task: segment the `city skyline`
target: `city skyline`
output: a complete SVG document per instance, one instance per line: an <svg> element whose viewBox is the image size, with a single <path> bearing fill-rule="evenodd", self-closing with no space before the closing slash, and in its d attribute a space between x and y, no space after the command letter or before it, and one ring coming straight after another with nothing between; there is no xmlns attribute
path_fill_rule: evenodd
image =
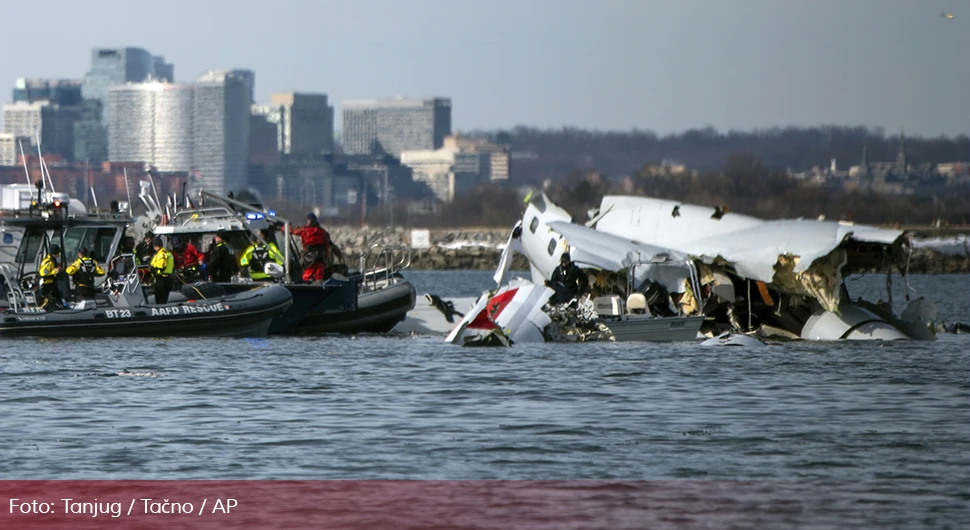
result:
<svg viewBox="0 0 970 530"><path fill-rule="evenodd" d="M13 87L16 78L83 78L92 48L139 46L175 65L176 82L188 82L208 69L241 68L257 72L256 101L267 104L273 92L324 93L332 100L338 117L346 100L402 96L419 98L448 97L454 102L453 131L506 129L519 125L552 128L565 126L604 130L652 130L662 134L710 126L720 131L828 124L861 125L926 137L970 133L970 72L962 55L970 46L970 1L861 0L854 2L780 2L756 0L728 3L700 0L682 2L496 1L485 6L432 0L417 0L404 4L384 0L317 2L291 0L277 3L269 13L262 4L246 1L214 0L203 4L174 0L159 8L105 0L82 5L54 0L45 12L41 29L32 24L11 25L0 37L7 49L30 50L8 56L0 70L0 86ZM6 8L10 20L36 20L32 7L17 3ZM286 21L282 26L267 23L269 14ZM941 12L954 12L953 20L940 16ZM7 88L0 102L11 101ZM110 26L109 32L90 29Z"/></svg>

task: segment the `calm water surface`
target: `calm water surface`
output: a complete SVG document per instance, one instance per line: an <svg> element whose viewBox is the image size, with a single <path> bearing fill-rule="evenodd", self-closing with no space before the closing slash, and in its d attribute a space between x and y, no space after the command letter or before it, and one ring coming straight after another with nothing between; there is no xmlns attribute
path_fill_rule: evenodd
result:
<svg viewBox="0 0 970 530"><path fill-rule="evenodd" d="M175 340L3 340L0 352L0 479L565 479L801 481L867 500L852 521L863 526L969 528L970 519L970 335L942 335L937 342L795 343L759 348L705 348L695 344L542 344L500 349L466 349L442 343L440 337L350 337ZM941 320L970 322L970 275L913 277L911 286L938 305ZM490 272L410 272L420 293L468 297L486 288ZM878 299L886 277L871 276L849 282L852 295ZM906 286L896 277L894 301L901 309Z"/></svg>

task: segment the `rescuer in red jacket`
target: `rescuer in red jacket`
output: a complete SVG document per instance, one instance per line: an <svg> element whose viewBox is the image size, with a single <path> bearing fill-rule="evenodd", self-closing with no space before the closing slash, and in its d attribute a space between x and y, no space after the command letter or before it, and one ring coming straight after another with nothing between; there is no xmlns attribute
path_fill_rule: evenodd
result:
<svg viewBox="0 0 970 530"><path fill-rule="evenodd" d="M175 261L175 270L179 272L179 277L186 281L194 281L200 278L199 265L205 261L204 256L194 245L191 241L184 241L178 236L174 236L171 240L171 252Z"/></svg>
<svg viewBox="0 0 970 530"><path fill-rule="evenodd" d="M321 227L315 214L311 213L307 214L307 224L294 230L293 234L300 236L304 248L301 260L304 267L303 280L309 282L324 280L325 270L330 242L329 233Z"/></svg>

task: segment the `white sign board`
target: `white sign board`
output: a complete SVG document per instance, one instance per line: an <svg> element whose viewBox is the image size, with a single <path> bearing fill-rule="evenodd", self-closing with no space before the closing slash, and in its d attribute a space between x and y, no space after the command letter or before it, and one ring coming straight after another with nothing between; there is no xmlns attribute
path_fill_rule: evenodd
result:
<svg viewBox="0 0 970 530"><path fill-rule="evenodd" d="M430 239L430 231L427 229L413 229L411 235L411 248L416 249L426 249L431 247Z"/></svg>

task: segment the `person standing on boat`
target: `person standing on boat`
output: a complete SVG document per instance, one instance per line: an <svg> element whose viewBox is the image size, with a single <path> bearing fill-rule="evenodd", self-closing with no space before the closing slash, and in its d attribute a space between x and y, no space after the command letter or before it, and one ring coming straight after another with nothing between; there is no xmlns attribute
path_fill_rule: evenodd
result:
<svg viewBox="0 0 970 530"><path fill-rule="evenodd" d="M114 258L109 262L110 276L115 277L123 277L129 274L135 268L136 250L135 240L130 236L126 236L122 238L120 246L117 250Z"/></svg>
<svg viewBox="0 0 970 530"><path fill-rule="evenodd" d="M236 272L236 262L234 254L226 242L227 234L224 230L219 230L215 235L213 243L209 246L208 257L206 264L206 271L211 281L216 282L231 282L233 274Z"/></svg>
<svg viewBox="0 0 970 530"><path fill-rule="evenodd" d="M172 288L172 274L174 271L175 260L171 252L164 248L162 237L155 237L153 241L153 246L156 252L150 263L151 269L153 273L155 300L155 304L164 304L168 303L169 294Z"/></svg>
<svg viewBox="0 0 970 530"><path fill-rule="evenodd" d="M569 252L564 252L560 259L560 266L554 269L550 280L546 280L545 285L553 289L556 292L551 301L554 305L567 302L584 293L588 286L588 278L585 272L573 263Z"/></svg>
<svg viewBox="0 0 970 530"><path fill-rule="evenodd" d="M66 269L66 273L74 279L76 289L75 294L78 299L94 299L95 294L94 285L94 280L96 276L101 276L106 273L97 261L90 257L88 249L81 246L78 250L78 259L74 262Z"/></svg>
<svg viewBox="0 0 970 530"><path fill-rule="evenodd" d="M191 241L183 241L178 235L171 238L171 251L175 260L175 270L179 272L179 277L185 281L193 281L197 279L199 266L204 262L204 256L195 246Z"/></svg>
<svg viewBox="0 0 970 530"><path fill-rule="evenodd" d="M38 273L41 278L41 295L44 299L43 306L46 310L50 311L61 304L63 296L58 287L57 282L57 276L63 270L60 261L61 250L59 245L55 244L51 244L48 253L42 261L39 268Z"/></svg>
<svg viewBox="0 0 970 530"><path fill-rule="evenodd" d="M253 243L247 247L240 260L240 267L248 270L251 279L260 281L269 279L272 277L264 271L267 263L274 262L284 267L285 259L275 244L270 239L265 243L254 237Z"/></svg>
<svg viewBox="0 0 970 530"><path fill-rule="evenodd" d="M153 232L149 231L144 234L142 242L135 247L135 258L138 264L141 265L148 266L155 254L153 247L153 242L155 238Z"/></svg>
<svg viewBox="0 0 970 530"><path fill-rule="evenodd" d="M303 280L307 282L322 281L325 276L325 268L330 242L330 234L319 225L316 214L310 213L307 216L307 225L296 229L292 233L301 237L303 249L302 261L304 266Z"/></svg>

